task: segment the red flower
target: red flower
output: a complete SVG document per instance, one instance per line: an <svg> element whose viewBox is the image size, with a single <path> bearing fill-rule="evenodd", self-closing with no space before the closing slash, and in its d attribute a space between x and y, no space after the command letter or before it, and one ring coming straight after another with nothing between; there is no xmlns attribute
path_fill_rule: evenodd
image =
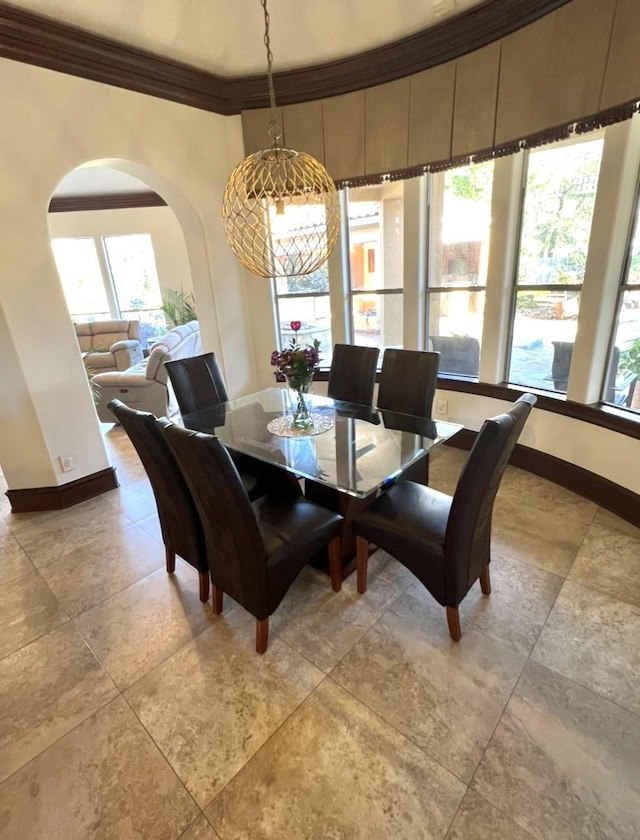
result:
<svg viewBox="0 0 640 840"><path fill-rule="evenodd" d="M302 323L301 321L291 321L290 324L290 328L295 332L299 331L301 329Z"/></svg>

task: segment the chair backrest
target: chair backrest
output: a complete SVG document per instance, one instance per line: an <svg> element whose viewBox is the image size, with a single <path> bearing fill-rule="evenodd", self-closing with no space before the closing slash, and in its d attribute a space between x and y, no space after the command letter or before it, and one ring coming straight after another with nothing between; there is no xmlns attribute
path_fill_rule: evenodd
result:
<svg viewBox="0 0 640 840"><path fill-rule="evenodd" d="M165 366L177 400L180 411L183 415L204 408L221 404L229 400L220 369L213 352L197 356L165 362Z"/></svg>
<svg viewBox="0 0 640 840"><path fill-rule="evenodd" d="M480 347L479 342L476 338L468 336L432 336L429 341L433 350L441 354L439 369L440 373L478 377L479 367Z"/></svg>
<svg viewBox="0 0 640 840"><path fill-rule="evenodd" d="M147 474L156 500L160 524L165 546L202 571L207 569L204 535L195 505L185 480L173 454L156 424L156 418L152 413L133 410L119 400L112 400L108 406L129 437L141 460Z"/></svg>
<svg viewBox="0 0 640 840"><path fill-rule="evenodd" d="M269 613L267 595L266 552L251 503L230 455L218 438L207 434L186 430L160 418L157 423L174 454L191 492L200 516L205 536L212 582L255 615Z"/></svg>
<svg viewBox="0 0 640 840"><path fill-rule="evenodd" d="M437 383L439 360L439 353L389 348L384 353L377 402L378 408L400 413L429 418L432 416L432 405Z"/></svg>
<svg viewBox="0 0 640 840"><path fill-rule="evenodd" d="M379 354L379 348L340 344L335 344L334 348L327 390L328 396L333 399L351 402L368 406L372 405L377 362Z"/></svg>
<svg viewBox="0 0 640 840"><path fill-rule="evenodd" d="M567 392L568 378L571 364L574 342L552 341L553 351L551 374L555 390ZM609 362L605 395L605 401L610 403L630 406L636 381L626 383L632 386L631 391L617 393L616 382L620 357L620 351L618 347L614 347Z"/></svg>
<svg viewBox="0 0 640 840"><path fill-rule="evenodd" d="M445 539L445 589L447 596L459 599L448 603L459 603L475 580L479 577L483 565L489 557L493 505L501 480L519 436L537 397L531 394L524 394L505 413L485 421L464 464L454 495L448 520Z"/></svg>

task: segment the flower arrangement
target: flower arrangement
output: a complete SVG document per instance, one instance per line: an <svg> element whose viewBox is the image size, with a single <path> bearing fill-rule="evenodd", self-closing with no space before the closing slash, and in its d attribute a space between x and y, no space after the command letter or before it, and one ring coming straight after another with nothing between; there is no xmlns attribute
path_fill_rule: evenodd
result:
<svg viewBox="0 0 640 840"><path fill-rule="evenodd" d="M279 373L285 376L291 388L297 391L302 391L306 390L315 372L319 370L320 357L319 353L320 341L315 339L312 345L299 345L297 333L302 327L302 321L290 321L290 327L295 334L288 347L280 351L274 350L271 355L271 365L275 367Z"/></svg>

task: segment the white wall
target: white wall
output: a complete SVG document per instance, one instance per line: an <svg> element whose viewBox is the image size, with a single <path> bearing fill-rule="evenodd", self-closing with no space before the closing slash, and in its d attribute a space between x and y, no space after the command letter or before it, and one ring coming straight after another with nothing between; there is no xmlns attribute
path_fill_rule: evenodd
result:
<svg viewBox="0 0 640 840"><path fill-rule="evenodd" d="M251 336L247 330L245 276L225 242L220 213L222 194L229 172L243 155L240 119L223 117L155 98L7 60L0 60L0 97L3 104L0 159L0 322L0 461L10 489L55 486L104 469L109 465L50 247L47 212L50 197L61 178L79 165L91 161L121 169L148 183L175 211L183 230L202 329L204 348L214 350L220 357L232 395L255 389ZM72 453L77 467L70 473L61 473L57 456Z"/></svg>

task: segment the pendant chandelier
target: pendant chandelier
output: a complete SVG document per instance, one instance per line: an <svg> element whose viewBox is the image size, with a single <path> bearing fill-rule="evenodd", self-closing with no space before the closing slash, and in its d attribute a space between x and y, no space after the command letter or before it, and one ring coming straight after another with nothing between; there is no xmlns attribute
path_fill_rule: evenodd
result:
<svg viewBox="0 0 640 840"><path fill-rule="evenodd" d="M250 272L262 277L284 277L310 274L325 262L336 244L340 222L340 209L335 185L323 165L310 155L281 146L282 133L277 117L272 71L273 56L270 48L269 19L266 0L260 0L264 14L265 32L264 39L267 55L267 78L271 113L268 129L272 145L245 158L231 173L224 192L222 213L226 238L236 257Z"/></svg>

